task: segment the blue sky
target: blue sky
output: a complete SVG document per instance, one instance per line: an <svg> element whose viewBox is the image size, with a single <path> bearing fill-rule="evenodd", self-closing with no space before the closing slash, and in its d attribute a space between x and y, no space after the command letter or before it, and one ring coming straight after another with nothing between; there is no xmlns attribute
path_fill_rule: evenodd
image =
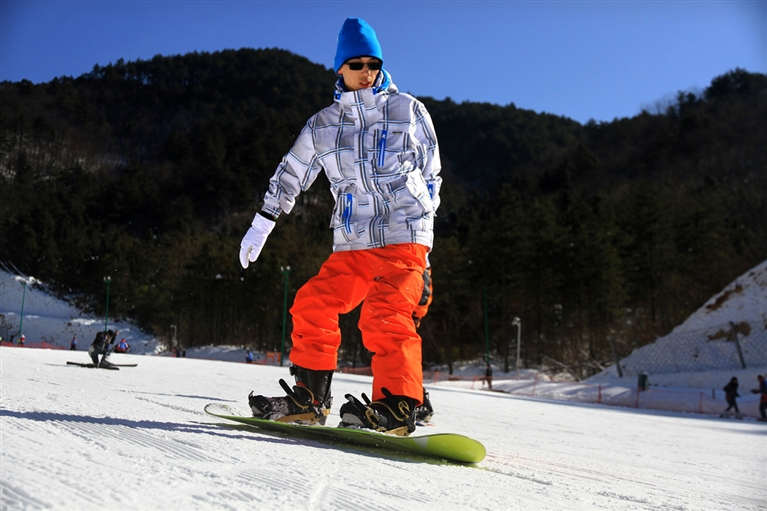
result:
<svg viewBox="0 0 767 511"><path fill-rule="evenodd" d="M362 17L374 27L384 50L385 66L400 89L418 96L507 105L565 116L583 122L635 116L644 108L652 111L679 91L704 89L713 78L737 67L767 74L767 1L399 1L379 0L373 1L137 0L0 0L0 80L46 82L58 76L77 76L122 58L127 61L199 51L211 52L226 49L278 47L292 51L328 68L332 67L337 34L346 16Z"/></svg>

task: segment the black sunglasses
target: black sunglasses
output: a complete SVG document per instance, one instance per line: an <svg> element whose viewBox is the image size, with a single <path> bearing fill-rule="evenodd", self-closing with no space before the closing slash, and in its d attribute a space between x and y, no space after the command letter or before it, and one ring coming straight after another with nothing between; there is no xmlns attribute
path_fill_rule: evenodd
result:
<svg viewBox="0 0 767 511"><path fill-rule="evenodd" d="M367 64L368 69L372 71L376 71L382 69L382 62L378 61L372 61L367 63L359 62L347 62L349 69L355 71L361 71Z"/></svg>

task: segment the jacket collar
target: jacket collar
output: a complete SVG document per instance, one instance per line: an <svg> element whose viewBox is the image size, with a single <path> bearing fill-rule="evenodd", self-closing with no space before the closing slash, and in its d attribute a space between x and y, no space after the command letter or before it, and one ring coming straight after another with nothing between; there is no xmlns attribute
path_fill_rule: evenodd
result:
<svg viewBox="0 0 767 511"><path fill-rule="evenodd" d="M380 94L385 95L398 92L396 87L393 83L390 75L387 71L382 69L373 85L370 89L375 96ZM341 99L342 95L351 92L346 90L342 77L337 80L335 87L334 98L337 102Z"/></svg>

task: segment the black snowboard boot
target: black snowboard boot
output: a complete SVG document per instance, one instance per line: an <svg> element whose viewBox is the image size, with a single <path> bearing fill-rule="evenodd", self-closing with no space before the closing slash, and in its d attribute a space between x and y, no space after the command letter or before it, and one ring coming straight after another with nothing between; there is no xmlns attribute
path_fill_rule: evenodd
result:
<svg viewBox="0 0 767 511"><path fill-rule="evenodd" d="M433 416L434 412L432 405L430 401L428 392L424 390L423 403L416 408L416 413L415 417L417 421L425 422L429 422Z"/></svg>
<svg viewBox="0 0 767 511"><path fill-rule="evenodd" d="M254 395L252 391L249 396L249 403L254 417L262 419L303 424L317 424L324 425L332 403L330 392L333 371L315 371L291 365L290 372L295 378L297 384L291 388L284 380L278 381L288 396L274 397L268 397L260 395Z"/></svg>
<svg viewBox="0 0 767 511"><path fill-rule="evenodd" d="M386 389L382 389L386 398L371 403L363 392L362 396L365 402L364 404L350 394L345 395L348 401L341 408L340 413L342 421L339 427L364 428L400 436L407 436L415 430L415 410L416 400L405 396L394 396Z"/></svg>

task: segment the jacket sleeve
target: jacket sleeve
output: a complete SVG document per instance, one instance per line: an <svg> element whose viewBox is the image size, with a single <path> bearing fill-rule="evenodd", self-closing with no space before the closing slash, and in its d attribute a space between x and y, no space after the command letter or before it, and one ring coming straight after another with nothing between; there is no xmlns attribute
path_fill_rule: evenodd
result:
<svg viewBox="0 0 767 511"><path fill-rule="evenodd" d="M415 102L415 113L416 135L422 146L421 163L422 174L430 193L433 205L433 210L435 213L440 204L440 198L439 194L442 180L439 174L441 169L441 165L438 142L431 117L424 105L420 102Z"/></svg>
<svg viewBox="0 0 767 511"><path fill-rule="evenodd" d="M295 205L296 197L303 191L307 190L315 180L321 168L313 141L313 134L314 116L307 122L290 150L284 157L270 180L268 190L264 197L263 212L276 219L282 212L289 213Z"/></svg>

